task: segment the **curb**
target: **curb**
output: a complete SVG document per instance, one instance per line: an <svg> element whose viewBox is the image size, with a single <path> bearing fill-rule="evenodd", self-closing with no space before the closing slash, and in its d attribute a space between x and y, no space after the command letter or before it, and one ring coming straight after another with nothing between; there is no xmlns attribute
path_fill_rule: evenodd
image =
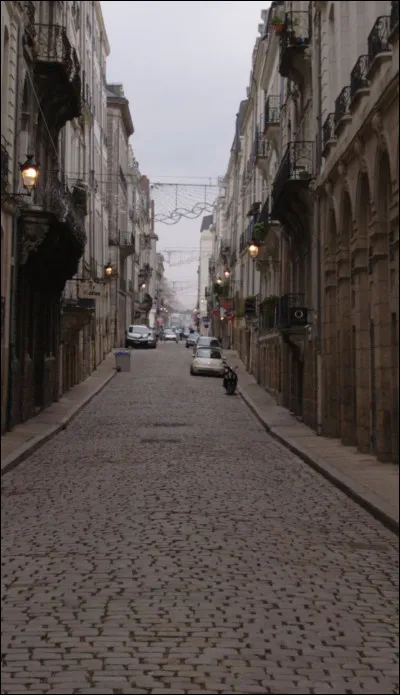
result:
<svg viewBox="0 0 400 695"><path fill-rule="evenodd" d="M93 392L77 405L61 420L59 424L50 427L45 434L38 435L11 454L2 462L1 476L11 471L35 452L44 444L53 438L62 431L66 429L68 425L90 401L104 389L116 375L117 371L113 369L112 373L108 376L104 382L98 386L94 392Z"/></svg>
<svg viewBox="0 0 400 695"><path fill-rule="evenodd" d="M239 385L237 389L241 398L271 436L328 480L373 516L392 532L399 536L399 522L385 512L379 507L356 491L337 474L332 472L319 463L309 455L286 440L274 431L262 417L258 411L257 407L250 398L242 390Z"/></svg>

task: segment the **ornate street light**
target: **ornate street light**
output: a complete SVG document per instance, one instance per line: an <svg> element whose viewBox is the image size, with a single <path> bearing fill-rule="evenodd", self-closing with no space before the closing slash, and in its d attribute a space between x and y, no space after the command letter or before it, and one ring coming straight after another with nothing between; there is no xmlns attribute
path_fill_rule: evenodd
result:
<svg viewBox="0 0 400 695"><path fill-rule="evenodd" d="M256 241L251 241L248 247L248 250L249 254L253 261L255 261L259 252L259 245Z"/></svg>
<svg viewBox="0 0 400 695"><path fill-rule="evenodd" d="M231 273L229 269L227 269L229 268L225 269L224 274L225 278L228 279L230 277Z"/></svg>
<svg viewBox="0 0 400 695"><path fill-rule="evenodd" d="M219 277L218 276L217 283L219 285L223 284L222 283L222 279Z"/></svg>
<svg viewBox="0 0 400 695"><path fill-rule="evenodd" d="M27 158L24 164L20 164L20 168L23 185L27 191L27 195L31 195L33 189L36 187L39 175L39 166L36 161L34 155L27 155Z"/></svg>
<svg viewBox="0 0 400 695"><path fill-rule="evenodd" d="M105 276L108 278L112 277L113 269L110 260L104 268Z"/></svg>

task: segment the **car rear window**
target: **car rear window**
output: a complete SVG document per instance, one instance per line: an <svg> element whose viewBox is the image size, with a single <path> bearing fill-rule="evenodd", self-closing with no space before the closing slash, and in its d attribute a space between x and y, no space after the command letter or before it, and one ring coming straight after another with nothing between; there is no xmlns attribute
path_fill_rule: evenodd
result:
<svg viewBox="0 0 400 695"><path fill-rule="evenodd" d="M149 329L145 326L140 325L136 326L134 325L129 327L129 333L134 333L145 334L149 333Z"/></svg>
<svg viewBox="0 0 400 695"><path fill-rule="evenodd" d="M200 358L213 359L221 359L221 352L219 349L211 348L198 348L197 352L196 353L196 357Z"/></svg>

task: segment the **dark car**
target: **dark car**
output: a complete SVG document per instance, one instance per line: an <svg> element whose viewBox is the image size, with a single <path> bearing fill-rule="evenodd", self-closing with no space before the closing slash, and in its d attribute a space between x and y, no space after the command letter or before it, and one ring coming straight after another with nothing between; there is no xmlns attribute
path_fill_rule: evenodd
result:
<svg viewBox="0 0 400 695"><path fill-rule="evenodd" d="M190 333L186 340L186 348L194 347L197 343L198 339L200 338L200 334L196 332L192 332L194 333Z"/></svg>

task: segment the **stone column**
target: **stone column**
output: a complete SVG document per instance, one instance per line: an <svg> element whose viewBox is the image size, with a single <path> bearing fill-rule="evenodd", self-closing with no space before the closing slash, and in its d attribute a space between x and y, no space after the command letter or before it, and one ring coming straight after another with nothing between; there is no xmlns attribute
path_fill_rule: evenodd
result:
<svg viewBox="0 0 400 695"><path fill-rule="evenodd" d="M338 251L337 257L338 273L337 281L338 285L337 297L338 301L337 307L339 319L338 331L339 365L340 422L340 430L342 443L346 445L356 445L356 434L355 411L353 384L352 351L351 293L350 268L348 249L342 246Z"/></svg>

